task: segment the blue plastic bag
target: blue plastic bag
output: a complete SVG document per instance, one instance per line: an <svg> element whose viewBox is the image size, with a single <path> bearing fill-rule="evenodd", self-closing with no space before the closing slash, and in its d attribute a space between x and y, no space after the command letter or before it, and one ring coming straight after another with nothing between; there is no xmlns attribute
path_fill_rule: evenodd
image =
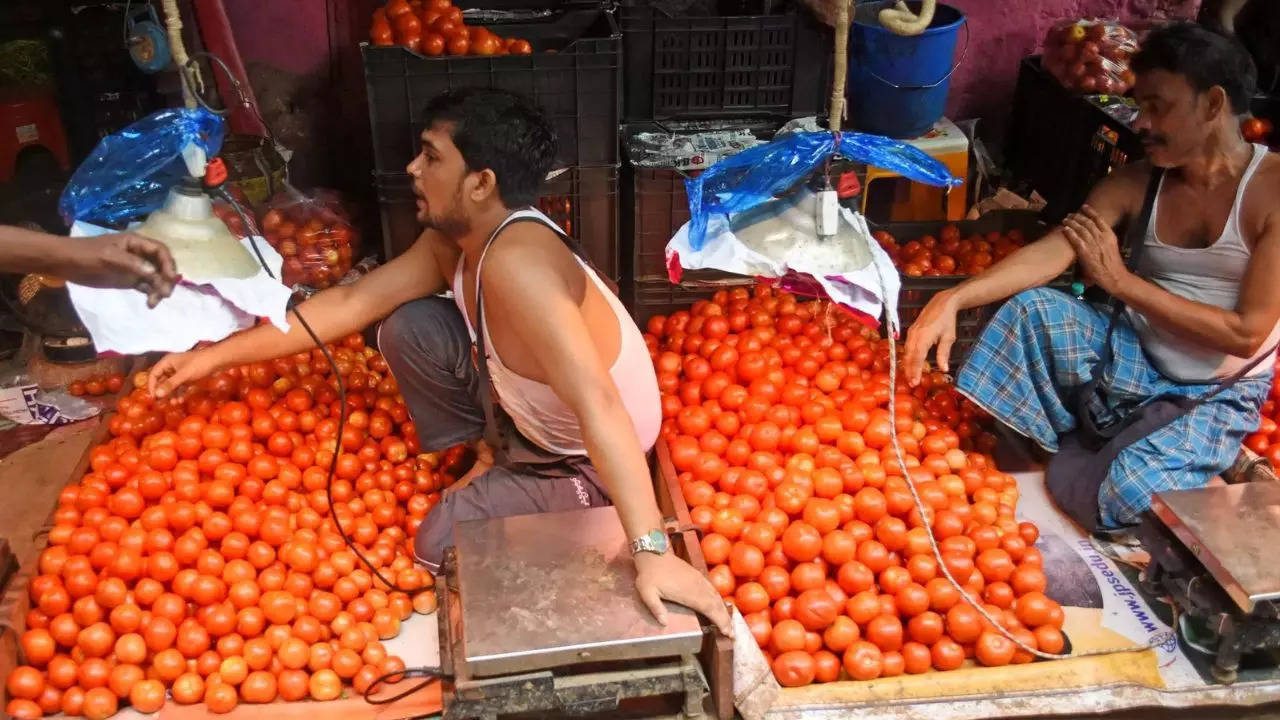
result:
<svg viewBox="0 0 1280 720"><path fill-rule="evenodd" d="M188 173L181 155L183 149L193 143L212 158L220 150L225 130L222 118L204 109L171 108L156 112L101 140L88 157L74 172L59 201L59 212L68 224L80 220L104 225L112 225L148 214L162 205L169 189L180 182Z"/></svg>
<svg viewBox="0 0 1280 720"><path fill-rule="evenodd" d="M911 145L881 136L852 132L835 133L823 131L789 133L769 143L751 148L721 160L698 176L685 180L690 212L689 241L692 249L699 250L705 245L707 221L712 214L728 214L746 211L801 183L836 151L836 138L839 143L838 154L850 160L891 170L908 179L936 186L946 187L960 185L962 181L951 176L943 164Z"/></svg>

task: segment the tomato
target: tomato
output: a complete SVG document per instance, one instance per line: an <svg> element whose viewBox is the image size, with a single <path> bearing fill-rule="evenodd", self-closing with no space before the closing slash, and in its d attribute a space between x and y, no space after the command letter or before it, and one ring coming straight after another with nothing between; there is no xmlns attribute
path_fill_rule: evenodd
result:
<svg viewBox="0 0 1280 720"><path fill-rule="evenodd" d="M932 664L935 670L944 671L957 669L963 664L965 657L965 651L957 642L948 637L943 637L931 647Z"/></svg>
<svg viewBox="0 0 1280 720"><path fill-rule="evenodd" d="M976 609L967 602L959 602L946 612L946 630L948 635L958 643L970 643L977 639L982 630L983 619Z"/></svg>
<svg viewBox="0 0 1280 720"><path fill-rule="evenodd" d="M341 679L332 669L324 669L313 674L308 681L308 688L310 697L315 700L322 701L334 700L340 696L342 689Z"/></svg>
<svg viewBox="0 0 1280 720"><path fill-rule="evenodd" d="M1024 625L1030 628L1036 628L1050 623L1052 611L1057 604L1039 591L1033 591L1018 597L1014 604L1014 610L1019 621Z"/></svg>
<svg viewBox="0 0 1280 720"><path fill-rule="evenodd" d="M449 36L446 45L448 54L453 55L467 55L471 48L471 43L467 35L455 31L451 36L448 30L458 26L447 23L443 23L435 25L435 29L441 33ZM313 675L311 683L313 687L312 693L314 698L314 691L315 679ZM325 685L325 692L329 689Z"/></svg>
<svg viewBox="0 0 1280 720"><path fill-rule="evenodd" d="M246 703L261 704L272 702L277 697L277 677L270 672L262 671L256 671L249 674L239 688L240 696Z"/></svg>
<svg viewBox="0 0 1280 720"><path fill-rule="evenodd" d="M1043 652L1055 654L1063 652L1065 641L1064 637L1059 629L1050 625L1042 625L1034 629L1034 634L1037 648Z"/></svg>
<svg viewBox="0 0 1280 720"><path fill-rule="evenodd" d="M194 704L203 700L205 692L205 684L203 678L195 673L187 672L174 679L171 687L171 691L175 702L179 704Z"/></svg>
<svg viewBox="0 0 1280 720"><path fill-rule="evenodd" d="M779 683L784 687L799 687L812 683L815 677L816 667L814 656L801 650L783 652L775 658L772 665L773 672Z"/></svg>
<svg viewBox="0 0 1280 720"><path fill-rule="evenodd" d="M84 716L90 720L102 720L115 714L118 710L118 697L114 692L104 687L96 687L85 692L82 711Z"/></svg>
<svg viewBox="0 0 1280 720"><path fill-rule="evenodd" d="M975 656L979 663L986 666L999 666L1008 664L1012 661L1016 647L1013 642L998 632L992 631L984 631L978 638L975 645Z"/></svg>
<svg viewBox="0 0 1280 720"><path fill-rule="evenodd" d="M11 671L6 682L6 687L9 697L30 700L36 700L43 693L45 686L45 677L37 668L29 666L21 666Z"/></svg>
<svg viewBox="0 0 1280 720"><path fill-rule="evenodd" d="M157 680L143 679L135 683L130 690L128 697L130 704L136 711L146 714L158 712L164 705L166 697L166 691L164 685Z"/></svg>
<svg viewBox="0 0 1280 720"><path fill-rule="evenodd" d="M220 682L206 683L203 699L208 711L215 714L222 714L230 712L237 706L239 698L235 688L230 685Z"/></svg>
<svg viewBox="0 0 1280 720"><path fill-rule="evenodd" d="M812 560L820 555L822 548L822 537L818 530L811 525L803 521L794 521L784 532L781 539L784 553L793 560L803 562Z"/></svg>
<svg viewBox="0 0 1280 720"><path fill-rule="evenodd" d="M839 612L839 603L824 589L805 590L796 598L794 612L795 619L801 623L806 630L818 632L825 629L834 622Z"/></svg>
<svg viewBox="0 0 1280 720"><path fill-rule="evenodd" d="M881 614L873 618L866 624L865 635L867 640L883 651L896 651L902 646L904 632L902 624L898 617L894 615Z"/></svg>
<svg viewBox="0 0 1280 720"><path fill-rule="evenodd" d="M1031 593L1043 593L1047 585L1047 580L1043 571L1039 567L1020 565L1012 574L1010 582L1015 594L1021 596Z"/></svg>
<svg viewBox="0 0 1280 720"><path fill-rule="evenodd" d="M856 680L871 680L880 676L883 669L883 658L881 650L869 642L859 641L847 650L843 657L843 667L850 677Z"/></svg>

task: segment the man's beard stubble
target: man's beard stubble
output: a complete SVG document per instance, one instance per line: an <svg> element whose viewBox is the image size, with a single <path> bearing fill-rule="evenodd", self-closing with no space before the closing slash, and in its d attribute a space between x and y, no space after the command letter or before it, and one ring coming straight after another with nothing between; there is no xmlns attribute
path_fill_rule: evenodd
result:
<svg viewBox="0 0 1280 720"><path fill-rule="evenodd" d="M419 214L417 219L425 228L436 230L451 240L456 240L466 235L471 229L471 223L461 209L461 187L456 192L448 209L445 213L439 216L432 214L430 205L424 212Z"/></svg>

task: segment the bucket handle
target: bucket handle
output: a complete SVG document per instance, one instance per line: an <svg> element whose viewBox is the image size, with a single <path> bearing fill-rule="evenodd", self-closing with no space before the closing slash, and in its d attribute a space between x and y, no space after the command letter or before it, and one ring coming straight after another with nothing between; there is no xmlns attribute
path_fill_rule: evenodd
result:
<svg viewBox="0 0 1280 720"><path fill-rule="evenodd" d="M872 70L864 66L863 70L880 82L894 89L909 90L919 90L935 88L948 80L966 59L970 44L970 33L969 24L967 18L963 24L965 35L964 43L960 58L944 76L934 83L925 85L899 85L884 78Z"/></svg>

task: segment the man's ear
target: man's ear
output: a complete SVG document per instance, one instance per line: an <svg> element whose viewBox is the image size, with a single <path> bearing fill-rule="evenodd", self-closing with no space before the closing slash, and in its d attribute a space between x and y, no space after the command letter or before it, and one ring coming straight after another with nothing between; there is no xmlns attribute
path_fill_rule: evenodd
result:
<svg viewBox="0 0 1280 720"><path fill-rule="evenodd" d="M479 203L498 196L496 176L492 170L487 168L479 172L472 173L468 180L467 194L472 201Z"/></svg>
<svg viewBox="0 0 1280 720"><path fill-rule="evenodd" d="M1205 94L1206 106L1208 116L1207 120L1213 119L1218 117L1220 112L1226 111L1228 115L1232 114L1230 110L1230 102L1225 90L1222 86L1216 85L1208 90Z"/></svg>

